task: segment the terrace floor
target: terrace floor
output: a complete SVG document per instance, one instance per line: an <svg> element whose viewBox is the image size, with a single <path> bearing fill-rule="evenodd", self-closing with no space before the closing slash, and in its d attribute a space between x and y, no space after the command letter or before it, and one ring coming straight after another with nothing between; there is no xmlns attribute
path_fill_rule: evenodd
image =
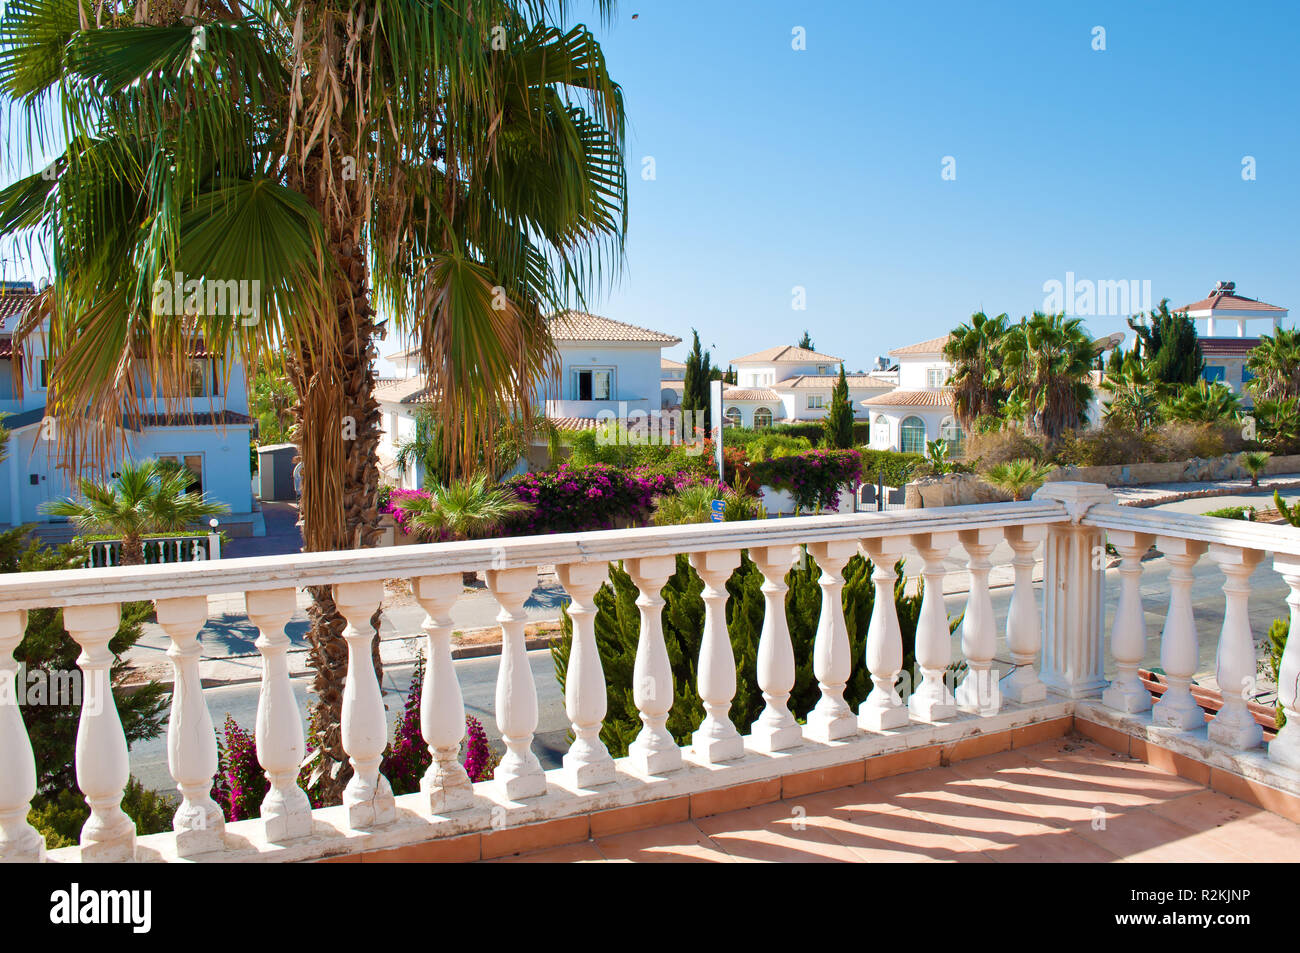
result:
<svg viewBox="0 0 1300 953"><path fill-rule="evenodd" d="M489 862L898 862L927 861L1019 862L1072 861L1202 862L1293 861L1300 859L1300 824L1100 745L1080 735L1069 735L1031 746L810 795L504 858Z"/></svg>

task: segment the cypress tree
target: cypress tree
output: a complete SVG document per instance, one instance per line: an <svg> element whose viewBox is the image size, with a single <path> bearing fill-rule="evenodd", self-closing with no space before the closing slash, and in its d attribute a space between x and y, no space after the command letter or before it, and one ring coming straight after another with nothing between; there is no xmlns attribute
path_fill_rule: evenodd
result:
<svg viewBox="0 0 1300 953"><path fill-rule="evenodd" d="M710 352L702 350L698 331L693 329L693 346L686 359L683 386L683 394L681 406L684 411L692 411L697 415L696 422L708 429L710 425L709 395L711 375Z"/></svg>
<svg viewBox="0 0 1300 953"><path fill-rule="evenodd" d="M841 363L838 380L833 390L830 404L827 414L822 420L825 447L835 449L850 449L853 445L854 434L853 429L854 415L849 399L849 392L844 367Z"/></svg>

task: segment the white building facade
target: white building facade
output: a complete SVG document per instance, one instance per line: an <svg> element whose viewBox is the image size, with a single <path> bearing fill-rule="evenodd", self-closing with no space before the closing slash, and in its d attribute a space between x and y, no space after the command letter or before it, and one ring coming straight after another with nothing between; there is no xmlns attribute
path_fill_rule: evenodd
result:
<svg viewBox="0 0 1300 953"><path fill-rule="evenodd" d="M731 360L737 376L737 383L723 389L724 416L732 425L760 429L779 423L817 421L826 416L843 359L794 346L779 346ZM892 390L893 382L869 374L846 374L850 402L858 419L865 419L860 410L863 400Z"/></svg>

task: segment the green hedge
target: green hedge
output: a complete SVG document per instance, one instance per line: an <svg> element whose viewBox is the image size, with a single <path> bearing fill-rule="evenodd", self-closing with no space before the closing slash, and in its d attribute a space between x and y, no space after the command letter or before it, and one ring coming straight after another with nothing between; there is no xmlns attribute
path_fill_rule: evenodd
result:
<svg viewBox="0 0 1300 953"><path fill-rule="evenodd" d="M901 486L917 476L922 475L930 468L925 456L917 453L905 453L888 450L873 450L862 446L858 451L861 455L863 467L863 482L876 483L879 477L883 477L883 483L890 486Z"/></svg>

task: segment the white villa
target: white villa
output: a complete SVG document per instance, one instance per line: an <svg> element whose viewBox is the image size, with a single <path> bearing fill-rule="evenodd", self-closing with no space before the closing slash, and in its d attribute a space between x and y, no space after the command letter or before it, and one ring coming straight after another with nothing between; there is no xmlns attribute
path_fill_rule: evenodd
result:
<svg viewBox="0 0 1300 953"><path fill-rule="evenodd" d="M167 398L144 383L145 400L140 425L128 433L126 458L138 460L150 458L175 461L187 467L196 477L195 488L230 506L231 513L220 518L222 528L232 535L262 535L265 531L260 512L254 512L250 460L251 424L244 367L233 361L226 376L223 358L198 346L190 356L191 375L188 406L180 413L169 409ZM11 526L62 521L39 512L42 504L74 494L70 473L58 467L57 421L46 414L47 363L45 333L28 337L23 354L13 341L13 333L24 309L35 299L35 288L27 282L8 282L0 287L0 358L6 359L0 369L0 413L10 434L6 457L0 468L0 522Z"/></svg>
<svg viewBox="0 0 1300 953"><path fill-rule="evenodd" d="M536 403L561 431L575 432L594 429L612 414L617 420L659 415L666 401L662 384L665 370L662 349L682 343L680 337L585 312L570 311L551 316L547 321L560 358L560 380L538 390ZM394 462L397 446L414 436L416 415L420 406L430 402L429 389L415 349L388 356L398 367L398 377L379 380L374 393L381 407L380 461L396 484L413 489L422 485L423 475L415 472L397 473Z"/></svg>
<svg viewBox="0 0 1300 953"><path fill-rule="evenodd" d="M1205 322L1205 335L1198 334L1200 346L1205 362L1203 376L1206 381L1226 383L1238 395L1245 395L1244 385L1252 376L1245 365L1250 352L1259 344L1259 336L1246 336L1248 322L1268 321L1272 325L1264 332L1279 330L1290 310L1235 294L1235 282L1219 282L1207 298L1179 309L1195 320ZM1219 336L1215 333L1225 326L1235 326L1236 336Z"/></svg>
<svg viewBox="0 0 1300 953"><path fill-rule="evenodd" d="M826 414L843 359L794 346L779 346L731 360L737 375L737 383L723 389L724 416L733 425L760 429L774 424L821 420ZM869 374L846 374L850 404L857 408L868 398L888 391L894 386L890 380Z"/></svg>
<svg viewBox="0 0 1300 953"><path fill-rule="evenodd" d="M891 350L888 355L898 361L898 385L893 390L867 398L862 403L871 415L870 448L920 453L925 453L927 440L945 439L956 451L965 437L952 409L952 389L945 386L952 365L943 358L942 350L950 336L944 336Z"/></svg>

